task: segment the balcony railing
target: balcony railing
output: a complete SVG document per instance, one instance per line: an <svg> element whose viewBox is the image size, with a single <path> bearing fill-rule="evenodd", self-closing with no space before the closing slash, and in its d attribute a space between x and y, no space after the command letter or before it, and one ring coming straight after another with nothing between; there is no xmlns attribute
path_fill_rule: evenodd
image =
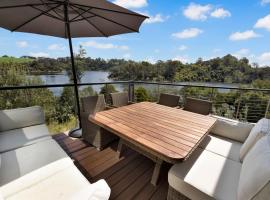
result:
<svg viewBox="0 0 270 200"><path fill-rule="evenodd" d="M175 83L147 82L143 81L118 81L114 82L84 83L77 84L81 90L87 86L95 87L96 86L103 86L107 87L110 85L122 86L120 90L128 91L130 100L137 102L146 100L151 101L157 101L160 93L173 93L181 96L181 100L180 104L183 105L185 97L189 96L213 101L213 105L212 112L213 114L243 121L255 122L263 117L270 117L270 89L242 88L238 87L212 86L199 85ZM15 91L17 90L24 91L26 98L21 101L29 101L29 91L47 88L49 89L58 88L74 87L74 84L55 84L53 85L42 85L20 86L8 86L0 88L0 98L2 93ZM138 90L139 87L144 88L147 92L147 97L141 96ZM109 90L104 90L108 93L104 96L108 96ZM22 105L31 106L26 102L26 104L20 104ZM10 98L17 98L11 95L10 95ZM95 91L96 93L100 93L100 91ZM2 106L1 109L5 109Z"/></svg>

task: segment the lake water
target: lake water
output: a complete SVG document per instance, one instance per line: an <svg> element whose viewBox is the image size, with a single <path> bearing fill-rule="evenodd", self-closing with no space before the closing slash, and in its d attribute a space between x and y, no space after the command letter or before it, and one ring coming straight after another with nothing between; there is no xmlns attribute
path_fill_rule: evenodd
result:
<svg viewBox="0 0 270 200"><path fill-rule="evenodd" d="M108 72L98 71L86 71L83 76L81 82L84 83L90 83L107 82L114 81L108 78L109 73ZM47 75L34 75L40 77L44 83L44 84L48 85L53 84L65 84L70 83L69 78L67 75L68 74L56 74L52 75L51 74ZM51 91L57 96L61 95L63 88L50 88ZM96 85L92 86L95 91L99 92L102 86L104 85ZM120 91L123 90L123 86L121 85L115 85L116 89Z"/></svg>
<svg viewBox="0 0 270 200"><path fill-rule="evenodd" d="M81 83L89 83L108 82L112 82L113 80L108 78L109 72L99 71L85 71L84 76L83 75ZM46 85L55 84L65 84L69 83L69 79L67 75L65 74L56 74L54 75L36 75L34 76L39 76ZM210 86L231 87L235 87L240 86L237 84L217 83L203 83L191 82L193 83L187 82L181 82L184 84L201 85ZM61 95L62 89L64 88L50 88L50 89L54 94L58 96ZM117 84L118 85L114 85L115 87L118 91L122 91L124 87L126 86ZM99 92L101 87L103 87L103 85L95 85L93 86L92 86L95 91ZM151 85L147 85L146 88L152 88L156 86ZM220 92L225 92L229 90L227 90L219 89Z"/></svg>

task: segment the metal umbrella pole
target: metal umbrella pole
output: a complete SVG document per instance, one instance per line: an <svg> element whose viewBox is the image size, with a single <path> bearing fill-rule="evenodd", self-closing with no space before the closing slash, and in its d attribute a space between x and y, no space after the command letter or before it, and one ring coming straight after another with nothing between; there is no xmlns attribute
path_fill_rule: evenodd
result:
<svg viewBox="0 0 270 200"><path fill-rule="evenodd" d="M70 24L68 14L68 2L65 2L64 6L65 22L67 38L68 38L70 52L72 69L73 79L75 95L76 101L77 113L79 124L79 128L74 129L69 132L69 136L74 137L81 137L81 132L80 130L82 126L81 125L80 107L79 96L78 87L77 82L78 84L77 78L77 74L75 64L73 48L71 35L70 30Z"/></svg>

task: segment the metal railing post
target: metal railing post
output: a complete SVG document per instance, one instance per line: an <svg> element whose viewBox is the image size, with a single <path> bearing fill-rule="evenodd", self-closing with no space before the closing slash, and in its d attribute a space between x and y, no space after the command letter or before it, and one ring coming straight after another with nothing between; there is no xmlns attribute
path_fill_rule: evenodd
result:
<svg viewBox="0 0 270 200"><path fill-rule="evenodd" d="M213 87L211 91L210 101L213 101L214 89Z"/></svg>
<svg viewBox="0 0 270 200"><path fill-rule="evenodd" d="M239 115L241 102L242 96L242 90L240 90L240 94L238 103L237 108L236 117L234 118L239 119Z"/></svg>
<svg viewBox="0 0 270 200"><path fill-rule="evenodd" d="M265 118L267 118L268 114L267 116L270 106L270 99L269 99L266 109L265 114Z"/></svg>
<svg viewBox="0 0 270 200"><path fill-rule="evenodd" d="M108 84L106 82L105 87L105 95L104 93L106 103L108 104L112 104L111 103L109 100L108 88Z"/></svg>
<svg viewBox="0 0 270 200"><path fill-rule="evenodd" d="M132 98L131 97L132 102L135 102L135 84L132 80L131 87L131 96Z"/></svg>
<svg viewBox="0 0 270 200"><path fill-rule="evenodd" d="M158 101L160 94L160 85L158 81L157 86L157 97L156 97Z"/></svg>
<svg viewBox="0 0 270 200"><path fill-rule="evenodd" d="M129 101L133 101L131 99L131 83L129 81L128 86L128 95Z"/></svg>

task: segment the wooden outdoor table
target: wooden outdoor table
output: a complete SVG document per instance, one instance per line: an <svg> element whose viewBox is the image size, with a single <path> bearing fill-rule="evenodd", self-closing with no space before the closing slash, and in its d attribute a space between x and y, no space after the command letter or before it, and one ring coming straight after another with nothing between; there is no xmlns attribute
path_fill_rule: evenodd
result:
<svg viewBox="0 0 270 200"><path fill-rule="evenodd" d="M156 163L151 182L155 186L159 176L161 165L163 161L171 163L175 163L187 159L203 139L209 132L217 120L211 117L198 114L149 102L144 102L113 109L99 112L94 115L89 116L89 120L98 125L119 136L120 140L118 147L119 156L120 156L122 144L124 144L149 157Z"/></svg>

